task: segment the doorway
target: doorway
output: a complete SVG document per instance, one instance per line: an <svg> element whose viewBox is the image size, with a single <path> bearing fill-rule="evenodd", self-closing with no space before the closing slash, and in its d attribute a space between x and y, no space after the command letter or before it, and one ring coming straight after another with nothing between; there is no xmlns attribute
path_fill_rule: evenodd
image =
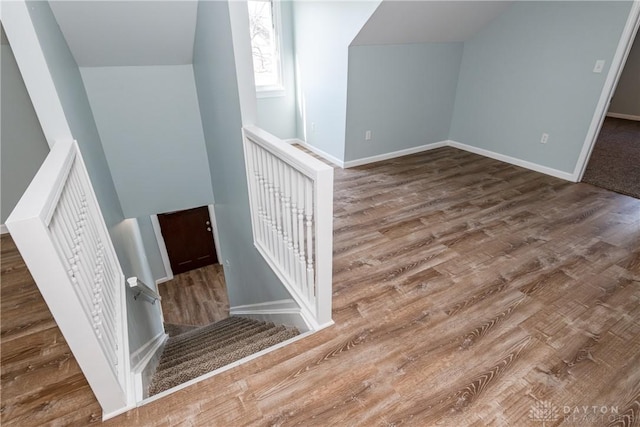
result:
<svg viewBox="0 0 640 427"><path fill-rule="evenodd" d="M606 115L592 151L583 176L582 181L596 186L640 199L640 131L640 46L639 33L637 33L621 73L613 95L608 106Z"/></svg>
<svg viewBox="0 0 640 427"><path fill-rule="evenodd" d="M606 132L609 126L605 127L607 116L611 116L616 112L609 112L612 99L620 82L623 71L628 68L628 60L631 53L632 47L636 46L635 50L637 55L638 45L637 36L640 25L640 1L633 1L631 9L614 55L599 99L581 151L575 166L572 178L574 182L588 181L589 177L586 173L588 166L592 159L602 128ZM636 184L631 186L639 192L634 197L640 198L640 190ZM626 155L626 159L638 160L636 155ZM615 149L604 149L604 153L615 153ZM618 170L622 168L613 166L608 170ZM613 190L626 194L630 192L620 190ZM621 120L629 120L628 116ZM638 172L636 167L633 172ZM611 175L604 172L603 175ZM613 119L608 121L612 123Z"/></svg>
<svg viewBox="0 0 640 427"><path fill-rule="evenodd" d="M223 266L219 262L221 256L217 237L218 233L213 205L151 216L158 240L158 244L167 272L167 276L158 287L160 293L166 332L170 335L175 335L195 327L211 324L229 316L229 305Z"/></svg>
<svg viewBox="0 0 640 427"><path fill-rule="evenodd" d="M196 208L157 215L161 231L164 241L173 274L179 274L209 265L219 263L214 242L213 227L207 205Z"/></svg>

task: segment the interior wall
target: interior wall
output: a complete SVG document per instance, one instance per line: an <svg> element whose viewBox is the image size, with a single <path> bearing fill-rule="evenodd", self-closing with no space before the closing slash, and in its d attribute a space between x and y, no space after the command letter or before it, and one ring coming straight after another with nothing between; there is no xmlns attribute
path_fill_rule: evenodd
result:
<svg viewBox="0 0 640 427"><path fill-rule="evenodd" d="M420 146L448 139L463 48L463 42L449 43L431 43L367 46L350 46L349 51L345 161L354 160ZM366 130L372 131L371 140L365 140Z"/></svg>
<svg viewBox="0 0 640 427"><path fill-rule="evenodd" d="M640 30L636 36L617 86L608 111L612 113L635 117L636 120L640 120Z"/></svg>
<svg viewBox="0 0 640 427"><path fill-rule="evenodd" d="M276 96L258 97L257 102L257 122L258 126L270 133L282 139L296 138L297 134L296 123L296 87L294 67L293 20L292 14L293 10L292 1L280 1L282 40L281 51L283 62L283 72L284 94Z"/></svg>
<svg viewBox="0 0 640 427"><path fill-rule="evenodd" d="M150 216L143 216L137 218L143 244L147 257L153 278L155 284L158 280L165 279L167 275L158 244L157 238L152 224Z"/></svg>
<svg viewBox="0 0 640 427"><path fill-rule="evenodd" d="M104 217L108 227L113 227L123 219L122 209L120 204L91 109L78 67L53 15L48 2L28 2L28 9L35 29L67 121L74 138L77 142L84 159Z"/></svg>
<svg viewBox="0 0 640 427"><path fill-rule="evenodd" d="M215 201L215 212L229 298L231 306L257 303L291 298L289 294L254 247L253 242L241 132L242 124L238 79L236 69L229 10L227 2L199 2L194 51L194 72L211 174L211 179Z"/></svg>
<svg viewBox="0 0 640 427"><path fill-rule="evenodd" d="M298 137L322 151L340 160L344 160L345 152L348 64L348 46L381 2L377 1L325 1L321 2L309 1L293 3L293 15L294 43L296 52L297 116L297 127Z"/></svg>
<svg viewBox="0 0 640 427"><path fill-rule="evenodd" d="M465 43L450 139L482 149L531 162L566 173L573 173L607 75L609 68L631 7L631 2L517 2L472 39ZM606 60L603 72L599 74L592 72L595 62L600 59ZM548 144L540 144L542 133L549 134Z"/></svg>
<svg viewBox="0 0 640 427"><path fill-rule="evenodd" d="M49 152L49 147L35 112L11 48L4 38L4 33L0 47L2 70L0 74L1 110L0 138L2 142L0 146L0 158L2 174L0 193L0 224L4 223L37 172Z"/></svg>
<svg viewBox="0 0 640 427"><path fill-rule="evenodd" d="M191 208L212 203L213 197L193 73L192 65L170 66L100 67L82 67L81 71L108 162L125 217L132 218L153 214Z"/></svg>
<svg viewBox="0 0 640 427"><path fill-rule="evenodd" d="M72 133L71 137L77 140L114 246L126 277L140 275L135 267L140 261L135 251L130 251L130 230L123 226L124 217L107 162L79 70L47 2L28 2L28 10L47 64L47 71L51 76L65 116ZM130 351L134 352L163 330L162 320L158 309L151 311L143 309L139 310L140 304L134 304L128 311L129 329L137 331L129 336ZM132 299L132 293L128 291L128 300Z"/></svg>

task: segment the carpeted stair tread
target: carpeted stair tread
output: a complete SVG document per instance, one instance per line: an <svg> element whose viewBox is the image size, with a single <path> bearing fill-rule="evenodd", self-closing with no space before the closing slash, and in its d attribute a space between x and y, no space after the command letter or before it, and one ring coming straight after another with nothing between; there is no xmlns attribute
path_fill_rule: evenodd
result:
<svg viewBox="0 0 640 427"><path fill-rule="evenodd" d="M169 339L149 388L149 395L156 394L241 359L300 334L295 328L289 328L251 319L236 317L231 317L219 322L192 330Z"/></svg>
<svg viewBox="0 0 640 427"><path fill-rule="evenodd" d="M252 323L248 324L234 324L224 329L213 331L202 331L202 333L193 337L188 340L184 340L177 344L170 341L165 349L166 357L171 357L174 352L184 353L192 349L196 349L204 345L206 346L220 342L223 342L236 336L242 334L251 333L251 331L262 330L271 326L272 325L261 323Z"/></svg>
<svg viewBox="0 0 640 427"><path fill-rule="evenodd" d="M283 325L265 330L253 335L246 337L242 340L231 343L219 349L213 349L213 352L198 352L192 355L192 358L185 358L183 357L181 362L172 364L169 361L162 370L169 375L171 375L175 372L182 372L185 368L187 369L193 364L206 363L208 359L211 359L211 354L228 354L244 348L253 342L270 337L287 329Z"/></svg>
<svg viewBox="0 0 640 427"><path fill-rule="evenodd" d="M224 329L230 325L239 324L245 324L247 320L253 320L251 319L247 319L233 316L235 317L229 317L215 323L197 328L172 339L171 344L169 343L166 345L177 345L183 341L187 341L193 337L193 336L197 336L208 331L212 332L217 330Z"/></svg>
<svg viewBox="0 0 640 427"><path fill-rule="evenodd" d="M207 340L202 341L194 345L187 347L181 352L177 349L167 355L166 359L161 361L158 369L165 369L176 365L186 361L192 360L203 354L209 353L216 350L223 350L228 347L243 341L247 338L253 337L263 332L267 332L271 331L275 328L273 324L258 325L258 326L243 331L237 334L227 335L225 339L217 339L211 342Z"/></svg>

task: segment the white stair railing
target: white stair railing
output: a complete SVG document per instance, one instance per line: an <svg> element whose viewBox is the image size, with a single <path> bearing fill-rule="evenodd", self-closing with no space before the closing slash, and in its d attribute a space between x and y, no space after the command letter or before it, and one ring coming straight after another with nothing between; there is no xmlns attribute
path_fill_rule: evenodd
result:
<svg viewBox="0 0 640 427"><path fill-rule="evenodd" d="M244 132L244 145L254 241L255 246L301 307L303 313L315 329L331 323L332 261L333 168L256 127L245 127Z"/></svg>
<svg viewBox="0 0 640 427"><path fill-rule="evenodd" d="M131 407L135 404L129 358L125 285L124 276L115 253L84 164L76 143L72 141L58 141L53 146L50 153L6 223L7 227L62 333L103 409L105 417Z"/></svg>

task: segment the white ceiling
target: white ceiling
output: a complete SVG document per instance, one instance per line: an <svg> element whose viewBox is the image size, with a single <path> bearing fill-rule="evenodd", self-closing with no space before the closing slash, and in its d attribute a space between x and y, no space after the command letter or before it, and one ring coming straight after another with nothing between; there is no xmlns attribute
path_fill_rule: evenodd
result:
<svg viewBox="0 0 640 427"><path fill-rule="evenodd" d="M451 42L460 42L468 40L491 21L512 5L513 1L400 1L384 0L377 9L353 41L351 45L403 44L408 43Z"/></svg>
<svg viewBox="0 0 640 427"><path fill-rule="evenodd" d="M80 67L113 66L178 65L193 63L193 49L197 9L197 2L192 0L170 1L104 1L86 0L84 1L50 1L50 5L77 63Z"/></svg>

